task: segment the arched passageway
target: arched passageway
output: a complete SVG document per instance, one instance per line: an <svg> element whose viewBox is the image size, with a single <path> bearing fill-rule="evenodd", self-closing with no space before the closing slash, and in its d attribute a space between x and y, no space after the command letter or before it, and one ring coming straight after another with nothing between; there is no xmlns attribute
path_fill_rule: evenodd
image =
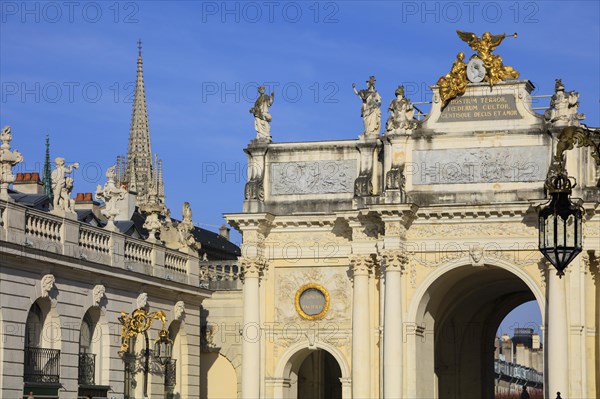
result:
<svg viewBox="0 0 600 399"><path fill-rule="evenodd" d="M297 346L289 349L283 356L276 373L281 384L274 391L274 397L297 399L340 399L350 397L348 386L344 387L341 382L349 377L349 368L335 348L324 349L320 347L310 349L306 347Z"/></svg>
<svg viewBox="0 0 600 399"><path fill-rule="evenodd" d="M298 399L342 399L341 374L340 368L334 357L325 350L319 349L310 353L302 362L298 371L298 384L297 382Z"/></svg>
<svg viewBox="0 0 600 399"><path fill-rule="evenodd" d="M536 299L529 285L520 277L504 268L493 266L462 266L453 268L440 275L431 283L420 297L416 316L417 336L414 342L415 375L413 380L416 385L415 390L417 397L441 398L494 398L494 357L496 331L500 323L509 312L517 306L525 302Z"/></svg>

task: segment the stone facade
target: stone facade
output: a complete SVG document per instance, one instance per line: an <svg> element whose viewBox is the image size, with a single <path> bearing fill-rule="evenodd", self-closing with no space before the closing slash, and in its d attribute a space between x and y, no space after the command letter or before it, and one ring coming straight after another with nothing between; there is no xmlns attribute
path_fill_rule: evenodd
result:
<svg viewBox="0 0 600 399"><path fill-rule="evenodd" d="M409 131L351 140L301 143L252 142L247 148L250 181L262 195L245 197L243 213L225 215L231 225L242 233L244 262L261 261L261 270L243 282L242 352L240 397L296 397L304 377L304 361L313 350L328 352L339 365L340 397L494 397L494 340L497 325L517 305L534 299L539 304L545 334L564 335L569 347L546 346L544 358L553 355L562 360L546 365L546 395L560 390L564 397L594 397L599 393L595 375L600 369L599 361L586 355L600 347L595 308L598 295L596 255L600 249L597 177L589 148L576 148L567 154L566 167L580 182L574 196L585 198L584 251L569 267L567 275L560 280L538 252L537 210L546 200L544 183L560 130L531 109L531 82L511 79L494 85L470 83L462 96L452 99L443 109L435 87L431 111ZM322 293L311 297L315 304L327 302L327 311L317 318L307 316L298 301L307 286ZM221 351L239 354L240 345L222 342ZM208 312L219 312L217 303L211 299Z"/></svg>
<svg viewBox="0 0 600 399"><path fill-rule="evenodd" d="M0 372L2 397L22 397L24 390L35 391L44 387L45 381L33 381L26 375L28 366L41 373L47 373L48 362L35 366L26 361L28 338L25 334L28 317L35 303L42 309L43 319L36 327L40 336L36 347L60 351L58 356L57 381L61 398L75 398L82 383L78 378L81 328L85 315L92 315L93 331L91 354L95 355L94 385L109 388L109 397L123 398L124 390L124 360L119 354L121 327L118 318L121 311L128 313L137 308L137 298L141 291L147 294L147 306L152 310L165 310L170 328L176 327L175 345L179 363L186 366L179 369L179 384L175 389L188 397L197 397L199 390L200 340L200 303L211 295L209 290L198 289L200 266L199 258L96 227L31 209L19 204L0 201L1 224L0 231L1 288L0 292L2 332ZM164 377L161 368L154 367L150 375L150 391L152 396L163 395ZM185 304L185 316L176 318L174 306L182 300ZM157 337L160 323L155 323L148 333L153 343ZM142 381L139 369L134 379Z"/></svg>

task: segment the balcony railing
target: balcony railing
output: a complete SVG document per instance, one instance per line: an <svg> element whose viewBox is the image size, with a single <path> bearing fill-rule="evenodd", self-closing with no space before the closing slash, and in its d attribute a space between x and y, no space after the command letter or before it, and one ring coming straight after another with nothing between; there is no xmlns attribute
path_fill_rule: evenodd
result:
<svg viewBox="0 0 600 399"><path fill-rule="evenodd" d="M60 369L60 350L49 349L43 348L25 347L24 378L24 382L45 383L59 383Z"/></svg>
<svg viewBox="0 0 600 399"><path fill-rule="evenodd" d="M78 383L81 385L95 385L95 354L85 353L79 353L78 376Z"/></svg>

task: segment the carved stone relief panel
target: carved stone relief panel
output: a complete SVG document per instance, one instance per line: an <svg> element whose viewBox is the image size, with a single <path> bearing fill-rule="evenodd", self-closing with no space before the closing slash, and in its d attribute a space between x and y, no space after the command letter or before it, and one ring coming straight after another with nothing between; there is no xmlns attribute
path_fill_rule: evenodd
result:
<svg viewBox="0 0 600 399"><path fill-rule="evenodd" d="M354 181L357 175L355 160L321 160L317 161L297 162L279 162L271 164L271 195L325 194L332 193L349 193L353 192Z"/></svg>
<svg viewBox="0 0 600 399"><path fill-rule="evenodd" d="M413 151L413 164L415 171L412 176L413 185L452 184L505 182L532 182L545 180L549 162L549 156L548 149L544 146L514 146L516 147L446 149L419 151Z"/></svg>

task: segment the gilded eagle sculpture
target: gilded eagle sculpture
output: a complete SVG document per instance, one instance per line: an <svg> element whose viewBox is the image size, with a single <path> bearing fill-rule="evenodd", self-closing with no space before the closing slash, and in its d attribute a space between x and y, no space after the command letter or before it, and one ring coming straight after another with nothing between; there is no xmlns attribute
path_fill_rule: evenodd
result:
<svg viewBox="0 0 600 399"><path fill-rule="evenodd" d="M467 43L477 53L472 55L468 64L463 64L461 57L455 62L450 72L438 80L437 84L439 87L442 104L442 109L447 104L449 100L463 94L469 81L476 82L483 80L489 83L490 87L497 83L507 79L515 79L519 77L519 73L514 68L504 65L501 56L492 53L502 42L508 36L505 34L492 35L490 32L486 32L480 37L471 32L465 32L457 30L458 37ZM469 67L475 79L478 75L480 80L471 80L469 76ZM518 33L509 36L516 38ZM457 66L457 62L462 63Z"/></svg>

